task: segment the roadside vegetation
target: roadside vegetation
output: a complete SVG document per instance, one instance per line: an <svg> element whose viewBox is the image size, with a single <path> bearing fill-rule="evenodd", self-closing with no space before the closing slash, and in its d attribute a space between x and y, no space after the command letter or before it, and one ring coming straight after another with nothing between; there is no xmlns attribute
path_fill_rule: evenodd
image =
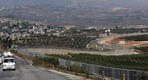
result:
<svg viewBox="0 0 148 80"><path fill-rule="evenodd" d="M53 57L65 59L75 61L87 63L99 65L110 67L120 68L129 69L144 70L148 71L148 66L147 68L148 64L148 55L138 55L122 56L104 56L100 55L86 54L70 54L70 53L67 55L47 55L49 56L53 56Z"/></svg>
<svg viewBox="0 0 148 80"><path fill-rule="evenodd" d="M38 57L34 57L32 61L33 61L33 65L35 66L49 68L54 67L58 67L59 66L59 62L58 59L54 58L48 58L50 57L44 58Z"/></svg>
<svg viewBox="0 0 148 80"><path fill-rule="evenodd" d="M72 72L75 72L75 74L80 73L85 74L88 79L89 75L89 71L84 69L84 68L81 67L76 65L73 65L67 68L63 66L61 66L60 67L59 62L57 58L49 57L44 58L38 57L34 57L32 60L34 66L48 68L46 69L50 68L60 70L64 70Z"/></svg>
<svg viewBox="0 0 148 80"><path fill-rule="evenodd" d="M82 67L75 65L69 66L71 67L66 67L59 65L59 62L57 58L50 57L44 58L38 57L34 57L32 61L34 66L41 67L48 69L51 68L49 69L53 69L65 72L70 71L71 72L75 72L72 74L77 74L75 75L79 74L86 77L87 78L91 77L89 75L89 71L85 69Z"/></svg>

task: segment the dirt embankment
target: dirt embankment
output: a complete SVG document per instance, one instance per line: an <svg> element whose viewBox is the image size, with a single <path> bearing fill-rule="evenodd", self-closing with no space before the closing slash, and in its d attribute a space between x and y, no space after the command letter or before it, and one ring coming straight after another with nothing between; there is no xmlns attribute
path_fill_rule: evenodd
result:
<svg viewBox="0 0 148 80"><path fill-rule="evenodd" d="M127 47L139 47L148 46L148 41L139 41L131 40L127 40L123 38L114 38L116 39L107 40L103 43L108 44L114 44Z"/></svg>

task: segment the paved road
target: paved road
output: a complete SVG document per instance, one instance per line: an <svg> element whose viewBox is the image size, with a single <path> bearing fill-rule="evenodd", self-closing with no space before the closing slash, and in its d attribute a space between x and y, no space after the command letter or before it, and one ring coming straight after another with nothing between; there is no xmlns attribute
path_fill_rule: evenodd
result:
<svg viewBox="0 0 148 80"><path fill-rule="evenodd" d="M4 73L1 69L0 72L0 80L81 80L77 77L72 76L68 76L61 74L55 73L51 71L42 70L34 67L30 66L28 62L20 59L16 59L17 66L16 71L4 71Z"/></svg>
<svg viewBox="0 0 148 80"><path fill-rule="evenodd" d="M132 36L143 35L148 34L148 33L131 33L129 34L115 34L110 36L102 37L104 38L99 38L95 40L94 40L87 45L86 47L89 49L89 48L93 48L94 44L95 46L97 42L97 46L103 48L112 49L114 49L112 50L116 52L113 52L118 54L114 54L115 55L119 55L118 53L121 53L119 54L122 55L129 55L134 54L132 46L131 48L127 47L122 47L118 45L115 45L111 44L113 45L109 44L111 45L106 44L102 44L102 42L110 40L116 38L128 36Z"/></svg>
<svg viewBox="0 0 148 80"><path fill-rule="evenodd" d="M128 34L116 34L108 36L101 38L97 38L99 39L94 40L87 45L87 48L91 48L92 45L96 42L100 42L112 39L121 37L130 36L135 36L148 34L148 33L130 33Z"/></svg>

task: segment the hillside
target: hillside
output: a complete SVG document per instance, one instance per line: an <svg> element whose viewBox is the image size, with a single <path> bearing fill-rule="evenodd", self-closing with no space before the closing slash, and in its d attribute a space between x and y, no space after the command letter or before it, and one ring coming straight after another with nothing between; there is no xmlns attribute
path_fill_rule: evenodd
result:
<svg viewBox="0 0 148 80"><path fill-rule="evenodd" d="M28 0L30 1L22 0L0 0L0 17L5 17L14 18L31 20L36 21L40 21L51 24L60 25L83 25L81 26L89 25L108 24L147 24L148 18L148 12L147 8L148 2L147 0L123 0L125 1L121 0Z"/></svg>
<svg viewBox="0 0 148 80"><path fill-rule="evenodd" d="M100 8L81 8L63 7L59 6L43 5L33 5L31 6L22 6L11 8L2 9L0 12L0 17L4 17L15 18L31 20L36 21L41 21L49 24L62 25L72 25L72 24L77 25L81 25L81 26L85 25L89 26L88 25L108 24L147 24L148 17L148 13L147 9L141 10L142 9L137 9L121 8L110 8L106 9Z"/></svg>

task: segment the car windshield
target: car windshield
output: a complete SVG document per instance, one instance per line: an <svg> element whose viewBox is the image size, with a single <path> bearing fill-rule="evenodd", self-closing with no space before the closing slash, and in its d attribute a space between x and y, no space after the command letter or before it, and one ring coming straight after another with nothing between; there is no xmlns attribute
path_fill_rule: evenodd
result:
<svg viewBox="0 0 148 80"><path fill-rule="evenodd" d="M7 63L14 62L14 59L4 59L4 63Z"/></svg>

